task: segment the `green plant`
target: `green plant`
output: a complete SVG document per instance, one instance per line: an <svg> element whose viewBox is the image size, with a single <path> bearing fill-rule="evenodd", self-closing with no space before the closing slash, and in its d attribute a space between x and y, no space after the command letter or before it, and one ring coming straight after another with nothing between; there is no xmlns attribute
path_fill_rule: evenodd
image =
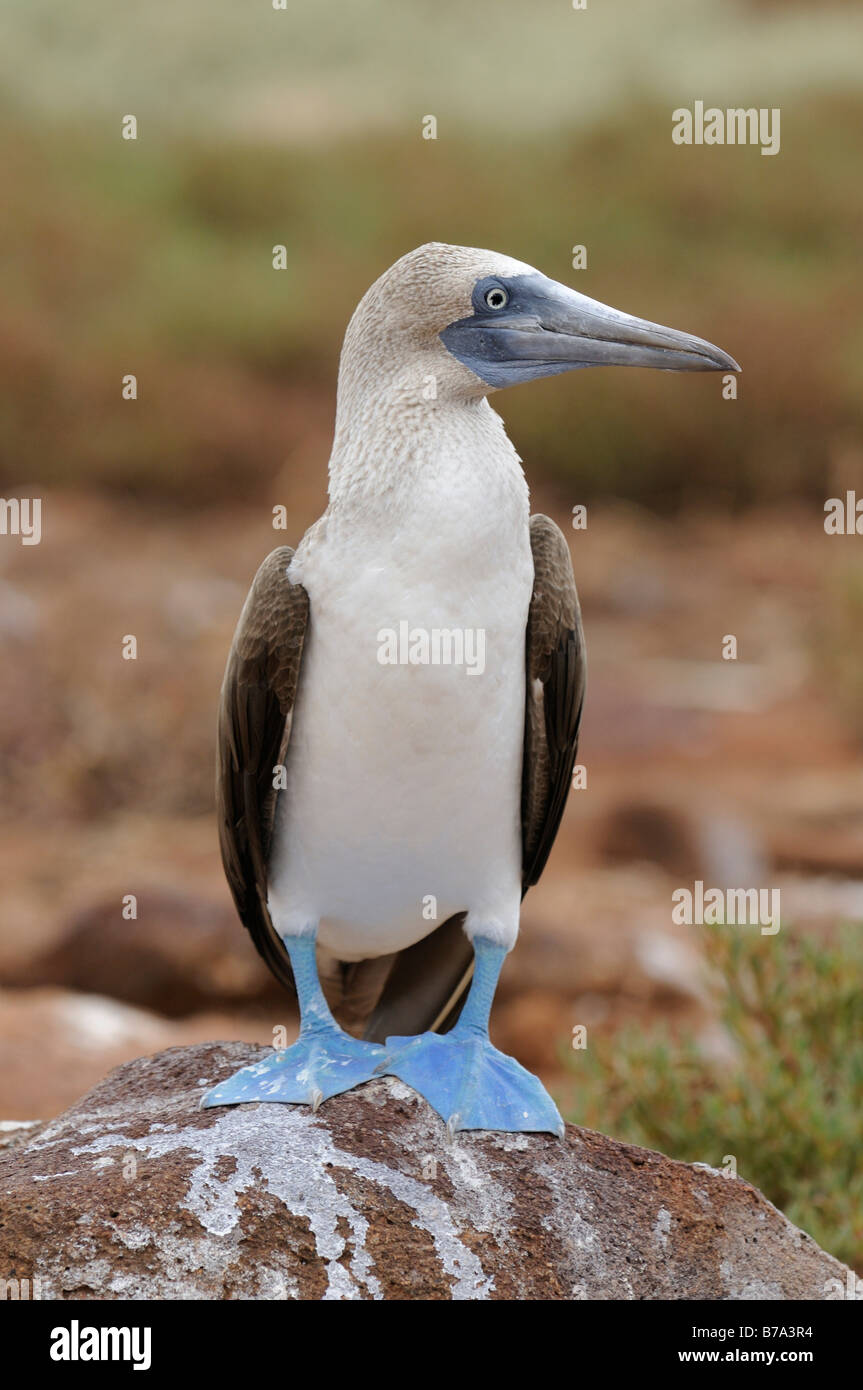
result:
<svg viewBox="0 0 863 1390"><path fill-rule="evenodd" d="M836 547L830 556L837 561L827 572L824 585L824 600L819 606L819 623L813 630L812 647L813 658L821 670L825 686L847 727L863 743L863 653L859 639L863 613L863 566L856 555L843 554L839 547L851 543L839 535L830 543Z"/></svg>
<svg viewBox="0 0 863 1390"><path fill-rule="evenodd" d="M845 927L830 944L787 931L774 938L744 935L738 927L704 928L706 961L723 990L722 1017L733 1058L722 1063L706 1055L694 1036L677 1040L662 1030L646 1035L629 1027L568 1058L578 1077L570 1120L609 1132L623 1140L658 1149L675 1158L720 1166L727 1154L735 1157L738 1175L757 1186L798 1225L839 1258L863 1268L863 991L863 938L858 925Z"/></svg>

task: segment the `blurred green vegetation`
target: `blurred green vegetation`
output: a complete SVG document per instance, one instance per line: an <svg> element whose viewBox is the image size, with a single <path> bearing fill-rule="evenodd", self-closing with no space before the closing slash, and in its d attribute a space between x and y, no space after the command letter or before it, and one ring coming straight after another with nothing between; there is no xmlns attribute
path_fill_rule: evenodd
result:
<svg viewBox="0 0 863 1390"><path fill-rule="evenodd" d="M840 714L846 727L859 743L863 743L863 643L860 636L863 631L863 565L857 557L849 558L840 552L836 563L828 572L824 588L824 601L820 609L820 620L813 632L812 655L819 668L821 678ZM845 539L840 537L837 542L844 545Z"/></svg>
<svg viewBox="0 0 863 1390"><path fill-rule="evenodd" d="M761 936L743 935L740 928L704 928L705 952L712 972L724 986L723 1022L736 1056L731 1063L710 1060L692 1038L674 1039L659 1030L646 1035L630 1028L567 1057L576 1077L574 1111L567 1118L633 1143L655 1148L677 1159L720 1167L727 1154L735 1157L738 1176L754 1184L795 1223L833 1254L863 1272L863 1056L863 938L858 924L844 929L835 943L826 944L785 931L767 944Z"/></svg>
<svg viewBox="0 0 863 1390"><path fill-rule="evenodd" d="M858 271L863 218L863 183L854 176L863 99L798 101L783 121L781 154L763 159L756 148L690 148L636 135L641 125L668 126L667 110L636 112L554 140L423 140L385 135L308 148L105 141L86 127L0 123L0 153L6 169L6 290L0 316L0 485L101 485L180 504L255 494L280 470L301 429L331 419L339 347L348 316L368 284L400 254L428 239L483 245L514 255L619 308L706 336L734 354L745 368L736 404L721 400L720 378L618 370L548 380L496 397L535 479L557 484L566 495L622 494L661 508L705 499L733 504L793 495L824 499L835 438L863 426L863 286ZM140 400L121 401L121 376L138 375ZM272 270L271 247L288 245L289 270ZM588 247L588 270L571 269L571 246ZM323 471L329 442L321 423L319 449Z"/></svg>

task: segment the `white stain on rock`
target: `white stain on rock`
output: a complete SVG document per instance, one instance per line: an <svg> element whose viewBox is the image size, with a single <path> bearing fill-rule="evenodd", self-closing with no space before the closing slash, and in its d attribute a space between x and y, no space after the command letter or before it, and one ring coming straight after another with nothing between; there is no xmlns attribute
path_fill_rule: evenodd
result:
<svg viewBox="0 0 863 1390"><path fill-rule="evenodd" d="M671 1213L665 1207L661 1207L657 1215L653 1230L653 1236L663 1250L667 1245L671 1227Z"/></svg>
<svg viewBox="0 0 863 1390"><path fill-rule="evenodd" d="M382 1298L382 1292L367 1245L368 1222L338 1185L331 1170L343 1169L384 1189L415 1212L413 1224L429 1234L443 1269L451 1281L453 1299L487 1299L495 1288L475 1254L463 1243L446 1204L422 1183L381 1162L338 1149L327 1129L306 1111L291 1107L267 1107L265 1123L258 1109L229 1109L208 1127L165 1128L138 1138L106 1133L71 1151L77 1156L95 1155L120 1145L155 1159L181 1150L195 1162L183 1203L212 1237L229 1237L240 1221L240 1193L263 1186L294 1214L307 1219L327 1275L326 1299ZM500 1193L485 1191L484 1204L499 1216L504 1203ZM470 1169L469 1155L461 1154L453 1160L461 1169ZM234 1156L235 1170L223 1176L226 1155ZM481 1184L480 1174L474 1173L470 1186ZM340 1233L346 1222L350 1236Z"/></svg>

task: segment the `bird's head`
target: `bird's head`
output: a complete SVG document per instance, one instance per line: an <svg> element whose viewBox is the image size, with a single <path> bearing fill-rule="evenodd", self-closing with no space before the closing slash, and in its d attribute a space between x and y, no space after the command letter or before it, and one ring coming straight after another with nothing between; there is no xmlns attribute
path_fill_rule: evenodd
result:
<svg viewBox="0 0 863 1390"><path fill-rule="evenodd" d="M630 365L670 371L739 371L738 364L728 354L704 340L613 309L543 275L531 266L494 252L430 242L402 257L372 286L355 313L346 340L363 359L385 354L438 379L445 394L474 398L514 384L589 366Z"/></svg>

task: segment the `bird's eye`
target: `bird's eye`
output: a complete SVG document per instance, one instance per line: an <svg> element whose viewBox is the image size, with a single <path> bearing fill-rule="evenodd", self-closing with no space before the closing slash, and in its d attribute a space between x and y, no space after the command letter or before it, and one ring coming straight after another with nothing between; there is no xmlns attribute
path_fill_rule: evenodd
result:
<svg viewBox="0 0 863 1390"><path fill-rule="evenodd" d="M488 290L485 294L484 298L486 306L493 310L498 310L504 308L508 302L509 298L507 291L499 285Z"/></svg>

